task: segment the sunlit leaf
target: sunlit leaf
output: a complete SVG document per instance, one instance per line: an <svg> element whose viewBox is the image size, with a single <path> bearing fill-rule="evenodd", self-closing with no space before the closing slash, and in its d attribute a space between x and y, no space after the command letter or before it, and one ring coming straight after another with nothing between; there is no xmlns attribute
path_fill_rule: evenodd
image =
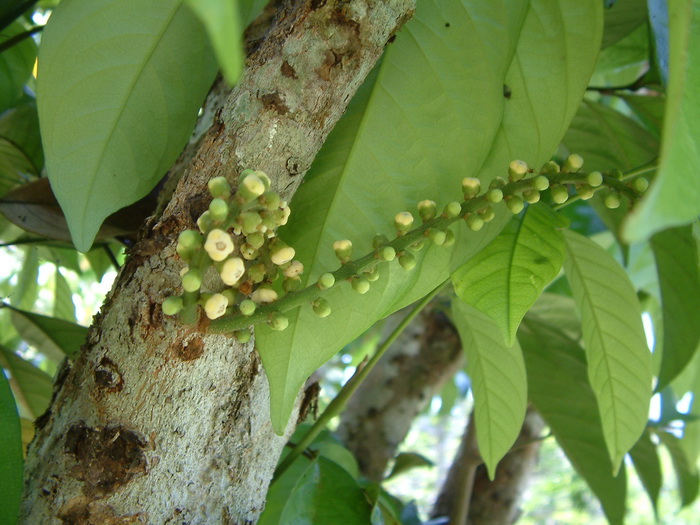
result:
<svg viewBox="0 0 700 525"><path fill-rule="evenodd" d="M33 420L44 413L50 403L52 392L52 380L50 376L12 351L0 345L0 365L10 373L10 383L22 416Z"/></svg>
<svg viewBox="0 0 700 525"><path fill-rule="evenodd" d="M61 3L54 11L43 33L39 59L38 104L47 169L55 193L66 216L76 247L82 251L88 250L102 222L109 214L142 198L166 172L187 141L202 103L216 73L216 63L203 27L182 0L155 0L145 3L138 0L76 0Z"/></svg>
<svg viewBox="0 0 700 525"><path fill-rule="evenodd" d="M26 38L19 43L0 53L0 112L13 106L21 97L24 84L31 75L36 56L36 45L32 38ZM21 22L17 21L3 29L0 35L0 44L17 35L26 31L24 26Z"/></svg>
<svg viewBox="0 0 700 525"><path fill-rule="evenodd" d="M23 467L20 423L14 399L4 373L0 370L0 429L0 463L2 467L2 474L0 478L0 523L12 524L16 522L19 511L22 491Z"/></svg>
<svg viewBox="0 0 700 525"><path fill-rule="evenodd" d="M525 415L527 402L527 382L524 361L518 344L506 345L498 327L489 317L462 301L454 300L452 307L453 321L458 329L467 360L467 372L471 380L475 409L475 420L479 450L492 480L495 475L496 467L501 458L508 452L519 435Z"/></svg>
<svg viewBox="0 0 700 525"><path fill-rule="evenodd" d="M513 344L519 324L526 312L535 302L543 290L560 272L564 257L564 240L558 229L567 225L567 220L543 206L529 206L522 218L512 220L492 242L453 274L452 278L456 293L464 301L493 319L503 334L507 344Z"/></svg>
<svg viewBox="0 0 700 525"><path fill-rule="evenodd" d="M651 439L649 431L645 431L639 440L630 451L630 455L636 471L641 481L643 486L649 497L655 512L658 516L658 509L657 505L663 479L660 460L658 453L658 447Z"/></svg>
<svg viewBox="0 0 700 525"><path fill-rule="evenodd" d="M77 321L75 313L75 306L72 297L72 292L68 283L58 267L56 267L54 277L54 298L53 317L75 323Z"/></svg>
<svg viewBox="0 0 700 525"><path fill-rule="evenodd" d="M22 267L17 277L17 283L10 296L10 300L13 305L18 308L27 310L33 308L38 294L38 281L39 262L37 248L30 246L26 246L21 250L25 253Z"/></svg>
<svg viewBox="0 0 700 525"><path fill-rule="evenodd" d="M590 382L597 399L607 447L616 473L625 455L638 439L647 422L652 379L651 355L647 346L637 296L625 272L607 252L591 240L570 231L564 231L567 253L564 266L580 314L588 362L588 371Z"/></svg>

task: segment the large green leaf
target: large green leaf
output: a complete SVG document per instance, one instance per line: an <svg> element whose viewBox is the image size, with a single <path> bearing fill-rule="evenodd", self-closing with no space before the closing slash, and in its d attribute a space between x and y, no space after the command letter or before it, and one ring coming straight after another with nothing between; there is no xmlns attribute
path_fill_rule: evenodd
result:
<svg viewBox="0 0 700 525"><path fill-rule="evenodd" d="M663 479L660 460L658 453L658 447L652 440L648 430L642 434L640 439L630 451L630 456L642 484L649 497L655 512L658 517L658 510L657 505Z"/></svg>
<svg viewBox="0 0 700 525"><path fill-rule="evenodd" d="M0 115L0 137L12 144L21 152L23 157L29 161L31 168L29 172L35 175L39 175L44 164L43 151L41 143L36 103L32 99L27 99L15 107L6 111ZM4 175L0 170L0 176Z"/></svg>
<svg viewBox="0 0 700 525"><path fill-rule="evenodd" d="M602 7L597 0L483 2L474 0L420 1L416 14L388 49L375 75L361 88L345 116L330 135L292 203L290 225L282 235L294 246L306 269L304 279L312 282L322 273L338 267L331 245L336 239L352 239L356 255L370 251L372 236L378 232L393 235L392 216L401 210L415 210L416 202L428 198L442 204L460 197L459 182L463 176L478 176L485 181L504 173L510 160L519 157L536 166L550 158L577 108L595 60L602 27ZM334 310L329 318L317 319L308 307L290 314L290 326L285 332L273 332L263 326L256 329L257 341L271 387L271 414L276 431L284 429L297 392L309 374L377 320L427 294L495 236L505 224L507 213L499 206L497 219L476 235L461 224L454 230L458 240L454 248L430 248L418 253L419 266L408 274L396 265L382 269L382 275L366 296L356 295L343 283L327 294ZM504 97L504 83L509 87L510 98Z"/></svg>
<svg viewBox="0 0 700 525"><path fill-rule="evenodd" d="M689 462L681 445L681 440L673 434L666 432L659 432L658 435L663 443L669 451L677 478L681 502L681 506L686 506L693 502L697 497L700 486L700 476L696 465Z"/></svg>
<svg viewBox="0 0 700 525"><path fill-rule="evenodd" d="M5 374L0 370L0 429L0 463L2 467L2 475L0 475L0 523L11 524L16 523L20 505L22 491L23 465L21 435L21 428L16 406Z"/></svg>
<svg viewBox="0 0 700 525"><path fill-rule="evenodd" d="M518 336L526 363L530 399L547 423L567 457L598 498L611 525L621 525L624 519L626 490L626 472L623 468L615 478L612 474L613 465L606 451L606 446L595 397L587 378L584 352L577 343L560 331L554 322L528 314L523 321Z"/></svg>
<svg viewBox="0 0 700 525"><path fill-rule="evenodd" d="M22 417L32 420L43 414L48 407L52 394L52 380L50 376L32 364L5 347L0 346L0 366L10 373L10 381L17 403L20 408Z"/></svg>
<svg viewBox="0 0 700 525"><path fill-rule="evenodd" d="M70 357L74 356L85 342L88 328L59 319L44 316L15 308L11 308L12 321L15 327L24 340L52 360L57 363L67 356Z"/></svg>
<svg viewBox="0 0 700 525"><path fill-rule="evenodd" d="M650 239L655 258L661 292L663 319L663 355L656 390L659 391L671 382L688 364L694 355L700 342L700 323L698 323L698 312L700 312L700 270L698 266L698 246L693 236L691 225L669 229L656 234Z"/></svg>
<svg viewBox="0 0 700 525"><path fill-rule="evenodd" d="M638 439L646 425L652 384L651 355L647 346L636 293L623 269L605 250L589 239L570 231L564 231L567 255L564 266L580 314L588 362L588 371L590 382L598 402L606 442L615 472L619 468L625 455Z"/></svg>
<svg viewBox="0 0 700 525"><path fill-rule="evenodd" d="M600 54L591 81L592 86L620 86L633 83L648 70L649 46L649 29L645 23L619 41L603 49Z"/></svg>
<svg viewBox="0 0 700 525"><path fill-rule="evenodd" d="M605 22L602 45L603 48L607 47L622 39L629 34L646 21L647 17L647 9L646 0L617 0L611 7L605 10Z"/></svg>
<svg viewBox="0 0 700 525"><path fill-rule="evenodd" d="M216 73L216 62L201 23L182 0L153 0L145 3L139 0L75 0L62 3L56 8L43 34L39 58L38 105L48 173L55 194L65 213L75 245L81 251L88 251L102 222L109 214L142 198L166 172L186 143L201 105Z"/></svg>
<svg viewBox="0 0 700 525"><path fill-rule="evenodd" d="M527 406L527 381L524 361L518 344L507 345L494 321L480 311L461 301L455 299L452 306L453 321L459 332L467 361L467 372L471 380L475 406L475 420L479 450L489 473L490 479L494 478L498 462L508 452L518 436L524 419Z"/></svg>
<svg viewBox="0 0 700 525"><path fill-rule="evenodd" d="M564 257L564 242L559 228L567 226L567 220L544 206L529 206L522 218L512 220L492 242L453 274L452 278L456 293L462 300L491 318L501 330L508 345L512 345L521 320L540 295L542 291L560 272Z"/></svg>
<svg viewBox="0 0 700 525"><path fill-rule="evenodd" d="M244 59L241 21L239 17L240 11L237 4L237 0L232 1L212 0L185 0L190 7L200 19L205 27L217 57L225 78L230 85L234 85L237 81L242 70Z"/></svg>
<svg viewBox="0 0 700 525"><path fill-rule="evenodd" d="M631 241L645 239L655 232L671 226L690 222L700 214L700 179L697 175L700 171L700 66L700 0L681 0L669 3L670 54L669 81L659 173L646 196L630 217L623 232Z"/></svg>
<svg viewBox="0 0 700 525"><path fill-rule="evenodd" d="M24 85L31 75L36 56L36 45L32 38L26 38L19 43L0 53L0 113L16 104L21 98ZM0 44L21 33L27 31L21 22L16 21L0 32Z"/></svg>

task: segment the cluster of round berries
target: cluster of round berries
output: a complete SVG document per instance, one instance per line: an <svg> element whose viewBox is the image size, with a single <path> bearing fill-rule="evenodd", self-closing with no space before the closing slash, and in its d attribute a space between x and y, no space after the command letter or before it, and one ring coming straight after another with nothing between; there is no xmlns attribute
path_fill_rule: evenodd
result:
<svg viewBox="0 0 700 525"><path fill-rule="evenodd" d="M180 315L182 322L194 323L197 317L197 307L201 306L209 320L217 319L228 313L249 316L254 314L259 305L274 303L282 292L301 288L300 275L303 271L303 265L294 259L295 250L276 237L277 229L288 222L290 209L277 193L271 190L269 177L263 171L245 170L240 175L237 191L233 194L230 183L223 177L210 179L208 186L213 201L197 221L198 230L184 230L178 238L177 252L187 264L181 271L183 294L169 297L163 302L162 309L166 315ZM267 319L271 327L278 330L286 328L288 321L282 314L272 315ZM215 293L203 292L202 286L208 272L212 273L212 287L218 289L225 285L223 290ZM250 339L249 330L242 330L236 334L239 340ZM283 279L280 293L272 286L281 275Z"/></svg>

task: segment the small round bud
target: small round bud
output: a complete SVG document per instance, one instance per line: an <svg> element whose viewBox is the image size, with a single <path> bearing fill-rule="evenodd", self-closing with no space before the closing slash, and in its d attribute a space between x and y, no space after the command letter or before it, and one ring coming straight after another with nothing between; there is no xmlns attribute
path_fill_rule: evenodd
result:
<svg viewBox="0 0 700 525"><path fill-rule="evenodd" d="M229 288L230 289L225 289L219 293L223 294L227 299L229 304L233 304L235 302L236 298L236 293L233 289Z"/></svg>
<svg viewBox="0 0 700 525"><path fill-rule="evenodd" d="M197 225L199 229L202 233L206 233L210 229L212 225L212 218L210 212L207 210L201 215L197 221Z"/></svg>
<svg viewBox="0 0 700 525"><path fill-rule="evenodd" d="M475 214L471 214L466 218L466 222L468 226L472 231L476 232L482 229L484 225L484 221L479 215Z"/></svg>
<svg viewBox="0 0 700 525"><path fill-rule="evenodd" d="M214 221L221 222L225 221L227 217L228 213L228 205L224 199L218 198L214 198L211 202L209 206L209 211L211 216Z"/></svg>
<svg viewBox="0 0 700 525"><path fill-rule="evenodd" d="M285 268L283 270L283 275L286 277L296 277L303 273L304 267L300 261L294 260Z"/></svg>
<svg viewBox="0 0 700 525"><path fill-rule="evenodd" d="M182 277L182 283L183 289L187 292L194 292L199 290L202 284L202 278L201 273L198 269L194 268L188 270Z"/></svg>
<svg viewBox="0 0 700 525"><path fill-rule="evenodd" d="M542 175L538 175L532 179L532 185L534 189L541 191L548 189L550 184L549 180L546 176Z"/></svg>
<svg viewBox="0 0 700 525"><path fill-rule="evenodd" d="M595 192L593 188L588 184L577 185L576 189L577 195L583 200L588 200L593 197Z"/></svg>
<svg viewBox="0 0 700 525"><path fill-rule="evenodd" d="M246 244L241 245L239 249L241 256L246 260L251 261L257 258L259 254L258 250L249 244L245 243Z"/></svg>
<svg viewBox="0 0 700 525"><path fill-rule="evenodd" d="M233 286L237 284L243 275L245 271L244 261L238 257L234 257L226 260L223 265L220 272L221 279L226 285Z"/></svg>
<svg viewBox="0 0 700 525"><path fill-rule="evenodd" d="M492 207L491 206L487 206L478 212L482 219L485 223L488 222L492 221L495 217L495 213Z"/></svg>
<svg viewBox="0 0 700 525"><path fill-rule="evenodd" d="M246 243L252 247L258 249L262 247L265 241L265 235L260 232L256 232L246 236Z"/></svg>
<svg viewBox="0 0 700 525"><path fill-rule="evenodd" d="M204 247L211 259L217 262L225 260L234 250L234 245L231 236L221 229L213 229L208 235Z"/></svg>
<svg viewBox="0 0 700 525"><path fill-rule="evenodd" d="M294 248L290 247L285 244L281 242L277 242L270 248L271 259L272 263L278 266L284 265L289 262L294 258L295 254Z"/></svg>
<svg viewBox="0 0 700 525"><path fill-rule="evenodd" d="M380 260L388 262L394 260L395 256L396 256L396 252L394 248L390 246L385 246L376 251L376 257Z"/></svg>
<svg viewBox="0 0 700 525"><path fill-rule="evenodd" d="M444 209L443 214L446 218L453 218L458 217L461 213L462 210L460 202L452 201L447 204Z"/></svg>
<svg viewBox="0 0 700 525"><path fill-rule="evenodd" d="M501 190L497 188L493 189L490 189L486 194L486 200L492 203L498 203L502 201L503 199L503 194L502 190Z"/></svg>
<svg viewBox="0 0 700 525"><path fill-rule="evenodd" d="M178 314L182 310L183 306L183 301L182 297L176 296L170 296L163 301L162 306L162 310L164 315L174 316Z"/></svg>
<svg viewBox="0 0 700 525"><path fill-rule="evenodd" d="M267 174L263 171L261 170L257 170L253 172L263 183L265 187L265 190L269 190L271 186L271 180Z"/></svg>
<svg viewBox="0 0 700 525"><path fill-rule="evenodd" d="M510 181L516 182L524 178L528 172L529 168L526 162L519 160L514 160L509 163L508 173Z"/></svg>
<svg viewBox="0 0 700 525"><path fill-rule="evenodd" d="M206 302L204 306L205 313L209 319L216 319L222 316L225 312L228 305L228 299L224 295L220 293L216 293L211 296Z"/></svg>
<svg viewBox="0 0 700 525"><path fill-rule="evenodd" d="M291 212L291 210L289 206L283 206L279 211L279 216L276 216L278 226L283 226L287 224L289 216L290 216Z"/></svg>
<svg viewBox="0 0 700 525"><path fill-rule="evenodd" d="M177 252L184 260L189 260L202 245L203 241L202 237L197 231L191 230L185 230L179 234L176 250Z"/></svg>
<svg viewBox="0 0 700 525"><path fill-rule="evenodd" d="M637 192L642 193L649 187L649 182L646 178L642 177L637 177L632 183L632 188L637 191Z"/></svg>
<svg viewBox="0 0 700 525"><path fill-rule="evenodd" d="M266 191L259 199L260 203L269 211L274 211L280 207L280 195L273 191Z"/></svg>
<svg viewBox="0 0 700 525"><path fill-rule="evenodd" d="M405 270L409 271L415 267L417 263L415 257L410 253L406 252L399 257L399 263Z"/></svg>
<svg viewBox="0 0 700 525"><path fill-rule="evenodd" d="M572 154L565 160L562 171L571 173L575 173L579 171L583 165L584 161L582 157L576 154Z"/></svg>
<svg viewBox="0 0 700 525"><path fill-rule="evenodd" d="M333 247L336 255L341 262L347 262L350 258L352 251L352 242L349 240L340 240L334 242Z"/></svg>
<svg viewBox="0 0 700 525"><path fill-rule="evenodd" d="M255 302L250 299L245 299L239 304L239 309L242 315L247 316L252 315L255 311L257 306Z"/></svg>
<svg viewBox="0 0 700 525"><path fill-rule="evenodd" d="M330 273L324 273L319 277L317 281L317 285L321 290L325 290L334 286L335 282L335 277Z"/></svg>
<svg viewBox="0 0 700 525"><path fill-rule="evenodd" d="M283 289L287 292L294 292L300 290L302 287L301 278L297 276L293 277L285 277L282 284Z"/></svg>
<svg viewBox="0 0 700 525"><path fill-rule="evenodd" d="M378 234L374 236L372 243L373 248L376 250L385 245L389 243L389 239L384 235L382 234Z"/></svg>
<svg viewBox="0 0 700 525"><path fill-rule="evenodd" d="M331 314L331 309L330 305L326 299L318 297L315 301L312 302L312 307L315 314L322 318L326 317Z"/></svg>
<svg viewBox="0 0 700 525"><path fill-rule="evenodd" d="M462 190L464 195L466 199L474 197L478 195L480 191L480 183L479 179L471 177L467 177L462 180Z"/></svg>
<svg viewBox="0 0 700 525"><path fill-rule="evenodd" d="M436 204L434 201L426 199L419 202L417 206L420 215L423 222L427 222L435 217L437 213L437 209Z"/></svg>
<svg viewBox="0 0 700 525"><path fill-rule="evenodd" d="M523 197L528 203L533 204L539 202L541 196L539 191L534 189L532 190L527 190L523 192Z"/></svg>
<svg viewBox="0 0 700 525"><path fill-rule="evenodd" d="M446 237L444 242L442 246L445 247L449 247L454 245L456 241L455 235L453 231L449 229L444 233L446 233Z"/></svg>
<svg viewBox="0 0 700 525"><path fill-rule="evenodd" d="M254 303L259 304L268 304L273 302L278 299L278 294L274 289L262 286L258 288L252 293L250 298Z"/></svg>
<svg viewBox="0 0 700 525"><path fill-rule="evenodd" d="M556 174L560 172L560 167L555 161L550 161L543 165L543 166L540 170L540 174L547 175L551 175Z"/></svg>
<svg viewBox="0 0 700 525"><path fill-rule="evenodd" d="M268 323L269 327L273 330L278 331L282 331L286 329L289 325L289 321L287 317L283 314L279 312L273 312L270 316Z"/></svg>
<svg viewBox="0 0 700 525"><path fill-rule="evenodd" d="M587 176L587 181L590 186L595 188L596 187L600 186L603 182L603 175L598 171L592 171L594 172L590 172Z"/></svg>
<svg viewBox="0 0 700 525"><path fill-rule="evenodd" d="M258 212L245 212L238 215L237 222L240 226L243 234L248 235L254 233L258 231L258 227L263 223L263 219Z"/></svg>
<svg viewBox="0 0 700 525"><path fill-rule="evenodd" d="M624 176L623 172L622 171L618 169L614 169L609 173L610 175L611 176L618 180L622 180Z"/></svg>
<svg viewBox="0 0 700 525"><path fill-rule="evenodd" d="M250 330L245 329L245 330L234 331L234 336L239 343L241 344L245 344L249 342L251 340L252 336Z"/></svg>
<svg viewBox="0 0 700 525"><path fill-rule="evenodd" d="M615 209L619 207L621 202L619 193L615 191L610 191L605 198L605 206L610 209Z"/></svg>
<svg viewBox="0 0 700 525"><path fill-rule="evenodd" d="M254 283L258 283L262 282L265 278L266 274L266 269L264 263L259 263L252 266L247 270L248 276Z"/></svg>
<svg viewBox="0 0 700 525"><path fill-rule="evenodd" d="M490 181L489 185L489 189L492 189L501 188L507 184L506 180L503 177L497 176Z"/></svg>
<svg viewBox="0 0 700 525"><path fill-rule="evenodd" d="M559 185L551 188L551 194L553 201L557 204L563 204L568 200L569 196L567 186Z"/></svg>
<svg viewBox="0 0 700 525"><path fill-rule="evenodd" d="M369 291L370 287L370 281L366 277L362 276L356 276L352 278L351 283L353 290L360 294L365 294Z"/></svg>
<svg viewBox="0 0 700 525"><path fill-rule="evenodd" d="M442 246L446 239L446 235L445 231L433 229L431 229L428 233L429 238L434 244L438 246Z"/></svg>
<svg viewBox="0 0 700 525"><path fill-rule="evenodd" d="M410 212L404 211L396 214L394 223L397 231L401 232L405 232L410 230L413 224L414 220L413 216Z"/></svg>
<svg viewBox="0 0 700 525"><path fill-rule="evenodd" d="M231 187L229 183L225 177L220 176L210 179L208 182L208 186L210 193L213 198L219 198L226 199L230 198L231 194Z"/></svg>
<svg viewBox="0 0 700 525"><path fill-rule="evenodd" d="M521 212L524 208L524 202L522 197L516 195L512 195L506 202L506 205L511 213L515 215Z"/></svg>
<svg viewBox="0 0 700 525"><path fill-rule="evenodd" d="M255 172L247 175L240 180L237 193L245 202L249 202L257 198L267 190L263 181Z"/></svg>
<svg viewBox="0 0 700 525"><path fill-rule="evenodd" d="M367 278L368 281L373 282L377 281L380 277L380 270L379 266L375 266L370 269L370 270L363 273L363 276Z"/></svg>

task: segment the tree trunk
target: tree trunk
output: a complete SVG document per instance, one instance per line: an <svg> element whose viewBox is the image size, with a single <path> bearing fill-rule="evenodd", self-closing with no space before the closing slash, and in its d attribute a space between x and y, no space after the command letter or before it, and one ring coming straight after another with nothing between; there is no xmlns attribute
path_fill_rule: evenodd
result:
<svg viewBox="0 0 700 525"><path fill-rule="evenodd" d="M463 353L459 337L454 327L447 317L436 309L429 309L418 316L405 330L371 372L362 386L351 399L343 413L337 434L356 457L362 474L372 481L382 481L388 461L395 456L396 449L406 436L415 418L446 381L453 376L463 361ZM393 315L388 324L391 329L407 314L403 311Z"/></svg>
<svg viewBox="0 0 700 525"><path fill-rule="evenodd" d="M184 175L161 217L131 251L76 361L58 374L52 407L37 423L36 435L27 457L21 523L119 524L134 523L255 523L263 508L268 484L287 436L276 436L269 422L269 389L253 342L242 346L226 336L205 334L202 328L179 326L175 320L162 316L161 300L178 290L181 263L175 252L176 236L185 228L193 228L196 217L208 206L206 183L212 176L225 175L232 181L245 168L263 169L272 178L274 188L289 200L327 135L392 36L413 12L415 0L311 0L284 2L265 37L250 56L244 76L220 109L192 160L184 163Z"/></svg>

